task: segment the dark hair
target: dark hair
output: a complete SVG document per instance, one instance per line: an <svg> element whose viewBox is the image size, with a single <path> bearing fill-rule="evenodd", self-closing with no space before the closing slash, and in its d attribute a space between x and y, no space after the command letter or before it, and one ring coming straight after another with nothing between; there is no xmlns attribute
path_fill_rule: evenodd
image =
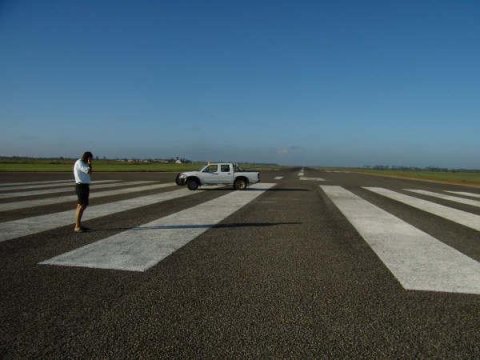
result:
<svg viewBox="0 0 480 360"><path fill-rule="evenodd" d="M85 162L86 162L88 158L92 158L93 160L93 154L91 152L87 151L88 152L85 152L82 156L81 160Z"/></svg>

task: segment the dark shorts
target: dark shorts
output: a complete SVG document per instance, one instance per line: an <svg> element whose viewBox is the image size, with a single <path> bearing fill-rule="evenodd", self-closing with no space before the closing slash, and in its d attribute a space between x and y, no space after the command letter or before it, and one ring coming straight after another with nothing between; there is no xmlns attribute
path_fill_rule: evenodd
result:
<svg viewBox="0 0 480 360"><path fill-rule="evenodd" d="M89 202L89 184L76 184L76 192L78 199L78 204L82 205L83 206L88 206Z"/></svg>

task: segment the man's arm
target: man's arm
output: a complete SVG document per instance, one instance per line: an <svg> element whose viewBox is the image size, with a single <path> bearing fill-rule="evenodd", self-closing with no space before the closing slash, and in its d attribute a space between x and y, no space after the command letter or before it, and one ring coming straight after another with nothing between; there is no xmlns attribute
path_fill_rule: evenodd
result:
<svg viewBox="0 0 480 360"><path fill-rule="evenodd" d="M89 158L87 162L88 166L88 172L86 173L91 174L93 170L92 165L92 160L90 159Z"/></svg>
<svg viewBox="0 0 480 360"><path fill-rule="evenodd" d="M82 172L88 174L90 174L91 170L91 166L87 163L82 162L84 161L79 161L77 164L77 169Z"/></svg>

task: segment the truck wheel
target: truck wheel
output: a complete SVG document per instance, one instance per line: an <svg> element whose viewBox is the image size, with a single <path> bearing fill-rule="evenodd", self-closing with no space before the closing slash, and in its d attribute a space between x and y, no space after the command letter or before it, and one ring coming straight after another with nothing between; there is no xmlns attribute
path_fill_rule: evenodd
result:
<svg viewBox="0 0 480 360"><path fill-rule="evenodd" d="M187 182L187 186L189 190L196 190L198 188L199 184L197 180L193 179L189 179Z"/></svg>
<svg viewBox="0 0 480 360"><path fill-rule="evenodd" d="M247 185L247 182L243 179L236 179L234 183L234 189L237 190L242 190L246 189Z"/></svg>

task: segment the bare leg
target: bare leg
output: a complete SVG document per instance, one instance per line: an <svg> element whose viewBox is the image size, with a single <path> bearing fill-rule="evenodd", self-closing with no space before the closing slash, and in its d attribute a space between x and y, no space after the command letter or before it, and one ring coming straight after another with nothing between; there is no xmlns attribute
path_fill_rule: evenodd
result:
<svg viewBox="0 0 480 360"><path fill-rule="evenodd" d="M83 213L86 207L87 206L85 206L78 204L77 205L75 217L75 230L77 230L81 228L81 221Z"/></svg>

